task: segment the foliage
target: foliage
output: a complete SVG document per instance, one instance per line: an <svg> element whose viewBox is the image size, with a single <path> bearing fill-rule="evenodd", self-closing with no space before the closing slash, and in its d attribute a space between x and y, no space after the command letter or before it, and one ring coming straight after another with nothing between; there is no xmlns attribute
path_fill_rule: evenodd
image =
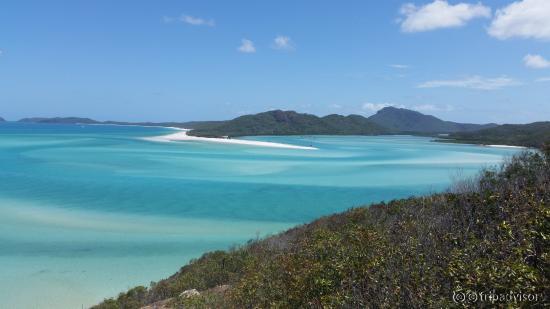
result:
<svg viewBox="0 0 550 309"><path fill-rule="evenodd" d="M322 308L409 307L415 308L434 307L457 307L452 298L453 292L469 291L505 293L512 291L548 296L550 292L550 154L527 152L510 160L500 168L484 170L474 185L429 196L403 199L350 210L344 213L321 218L311 223L262 240L252 241L240 248L209 253L185 266L176 274L153 285L144 293L141 287L99 304L96 308L134 308L163 299L172 298L171 306L175 308L292 308L307 307ZM178 298L179 293L192 287L204 291L199 298L188 299ZM226 292L217 294L211 291L221 284L231 285ZM542 299L538 305L548 305L547 299Z"/></svg>
<svg viewBox="0 0 550 309"><path fill-rule="evenodd" d="M463 132L451 134L449 137L453 141L462 143L485 144L491 144L514 145L539 148L543 146L544 143L550 143L550 122L536 122L534 123L519 125L515 125L507 124L492 128L471 132Z"/></svg>
<svg viewBox="0 0 550 309"><path fill-rule="evenodd" d="M358 115L343 116L334 114L323 117L318 117L314 115L297 113L293 111L287 111L276 110L252 115L246 115L215 125L192 130L189 134L199 136L212 137L227 136L234 137L238 136L271 135L319 135L323 134L338 135L367 135L386 134L391 132L383 127L371 122L366 118Z"/></svg>

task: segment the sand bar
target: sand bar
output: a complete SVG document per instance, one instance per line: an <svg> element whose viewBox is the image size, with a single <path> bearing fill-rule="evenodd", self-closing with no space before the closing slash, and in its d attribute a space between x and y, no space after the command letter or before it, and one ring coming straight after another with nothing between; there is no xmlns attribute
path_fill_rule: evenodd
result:
<svg viewBox="0 0 550 309"><path fill-rule="evenodd" d="M484 145L488 147L501 148L509 148L524 149L528 147L519 146L505 145L504 145Z"/></svg>
<svg viewBox="0 0 550 309"><path fill-rule="evenodd" d="M258 146L262 147L283 148L290 149L313 150L319 149L314 147L300 146L280 143L259 141L246 140L223 138L209 138L203 137L189 136L187 133L188 130L184 129L174 128L179 130L178 132L166 135L161 136L149 137L143 139L158 142L188 141L209 142L240 145Z"/></svg>

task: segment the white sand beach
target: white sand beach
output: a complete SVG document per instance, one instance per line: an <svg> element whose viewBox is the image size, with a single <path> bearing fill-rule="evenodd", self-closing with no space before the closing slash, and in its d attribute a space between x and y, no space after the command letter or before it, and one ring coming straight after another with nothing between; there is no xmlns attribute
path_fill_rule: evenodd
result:
<svg viewBox="0 0 550 309"><path fill-rule="evenodd" d="M524 149L528 147L519 146L505 145L504 145L484 145L488 147L501 148L509 148Z"/></svg>
<svg viewBox="0 0 550 309"><path fill-rule="evenodd" d="M174 128L180 131L178 132L161 136L143 138L146 140L158 142L186 141L208 142L241 145L258 146L262 147L283 148L290 149L313 150L319 149L314 147L300 146L280 143L246 140L223 138L211 138L191 136L187 134L188 129Z"/></svg>

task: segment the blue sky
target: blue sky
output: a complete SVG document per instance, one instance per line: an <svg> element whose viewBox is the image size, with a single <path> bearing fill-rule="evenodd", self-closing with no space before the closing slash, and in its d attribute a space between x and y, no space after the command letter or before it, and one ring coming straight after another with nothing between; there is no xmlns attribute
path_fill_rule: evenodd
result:
<svg viewBox="0 0 550 309"><path fill-rule="evenodd" d="M550 0L487 1L366 1L204 1L169 0L115 1L32 1L20 0L0 3L0 116L11 120L32 116L84 116L102 120L169 121L224 119L271 109L289 109L321 115L358 113L369 115L386 105L402 106L450 120L468 122L522 123L550 119Z"/></svg>

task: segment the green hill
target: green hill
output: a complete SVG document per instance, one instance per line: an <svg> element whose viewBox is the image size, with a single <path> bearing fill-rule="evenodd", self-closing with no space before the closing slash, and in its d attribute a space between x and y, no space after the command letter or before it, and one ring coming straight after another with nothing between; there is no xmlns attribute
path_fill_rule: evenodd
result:
<svg viewBox="0 0 550 309"><path fill-rule="evenodd" d="M367 135L386 134L391 132L379 125L373 123L369 121L364 117L357 115L344 116L338 115L330 115L323 117L318 117L314 115L298 113L293 111L287 111L275 110L257 114L242 116L229 121L222 122L216 125L206 127L193 130L188 134L208 137L217 136L242 136L265 135L320 135L324 134L337 135Z"/></svg>
<svg viewBox="0 0 550 309"><path fill-rule="evenodd" d="M484 170L476 181L458 183L446 193L404 199L353 209L341 214L332 215L262 240L255 240L232 250L210 252L184 266L171 277L152 284L149 288L137 287L112 299L107 300L94 308L137 308L147 305L152 308L442 308L468 306L480 307L507 306L512 304L498 301L500 294L527 293L537 297L537 301L514 303L514 307L544 307L550 294L550 154L527 152L512 159L501 168ZM469 302L470 297L464 302L454 303L453 298L460 300L471 292L496 293L498 302L493 304L486 301Z"/></svg>
<svg viewBox="0 0 550 309"><path fill-rule="evenodd" d="M502 125L495 127L472 132L463 132L451 134L449 135L450 141L463 143L482 144L490 145L490 144L513 145L531 147L540 147L545 143L550 143L550 122L535 122L535 123L515 125L509 124Z"/></svg>
<svg viewBox="0 0 550 309"><path fill-rule="evenodd" d="M386 107L377 112L375 115L369 117L368 120L391 130L404 133L409 133L413 132L418 133L446 133L477 130L490 127L496 126L496 124L489 124L481 125L477 124L457 123L448 121L444 121L431 115L426 115L419 112L402 108Z"/></svg>

